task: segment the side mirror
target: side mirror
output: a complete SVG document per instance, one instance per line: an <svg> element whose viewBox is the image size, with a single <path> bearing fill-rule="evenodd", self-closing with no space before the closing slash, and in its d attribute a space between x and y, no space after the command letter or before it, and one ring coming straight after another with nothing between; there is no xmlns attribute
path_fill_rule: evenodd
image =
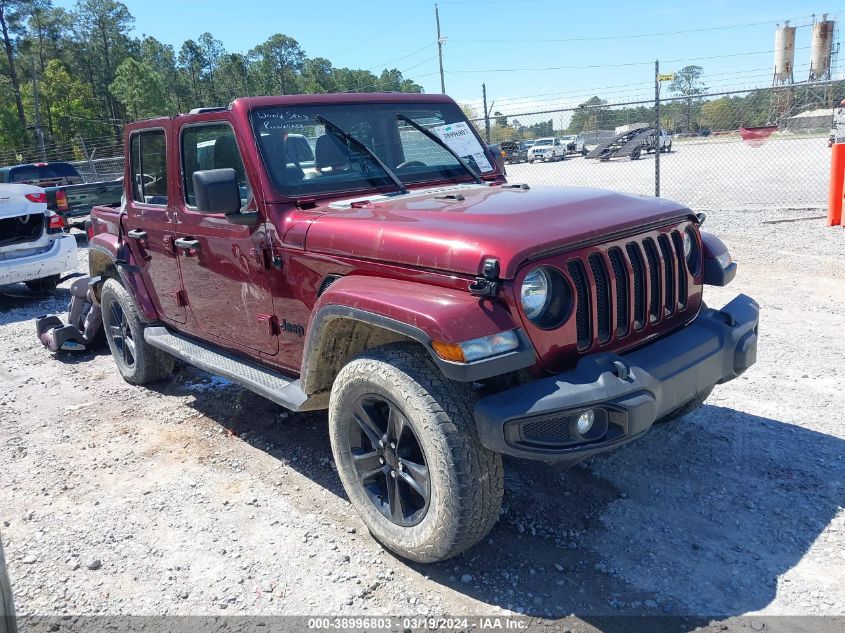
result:
<svg viewBox="0 0 845 633"><path fill-rule="evenodd" d="M506 174L506 171L504 159L500 144L492 144L487 146L488 147L494 159L496 165L498 169L502 174Z"/></svg>
<svg viewBox="0 0 845 633"><path fill-rule="evenodd" d="M235 170L231 168L222 168L210 170L202 170L194 172L192 176L197 209L204 213L223 213L230 223L242 225L254 225L257 221L257 213L253 212L242 213L240 189Z"/></svg>

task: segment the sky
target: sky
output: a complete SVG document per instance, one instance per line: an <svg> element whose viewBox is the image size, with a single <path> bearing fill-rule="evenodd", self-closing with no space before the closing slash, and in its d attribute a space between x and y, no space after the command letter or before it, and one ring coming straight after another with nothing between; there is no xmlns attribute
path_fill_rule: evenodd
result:
<svg viewBox="0 0 845 633"><path fill-rule="evenodd" d="M845 0L797 0L669 2L526 0L443 0L439 5L446 93L480 110L482 83L486 84L488 99L494 110L510 113L574 106L596 94L612 103L653 98L654 59L661 60L661 72L670 72L692 63L704 67L704 83L714 92L771 85L775 27L786 19L796 26L795 81L806 79L809 67L812 14L829 13L834 20L845 16ZM292 2L277 0L123 0L135 19L135 35L150 35L178 49L184 41L207 31L223 42L228 52L245 52L276 32L295 37L309 57L327 57L335 65L369 69L378 74L384 67L397 68L429 92L440 92L434 2L419 0L388 1L380 0L330 0ZM72 9L74 0L54 0L56 5Z"/></svg>

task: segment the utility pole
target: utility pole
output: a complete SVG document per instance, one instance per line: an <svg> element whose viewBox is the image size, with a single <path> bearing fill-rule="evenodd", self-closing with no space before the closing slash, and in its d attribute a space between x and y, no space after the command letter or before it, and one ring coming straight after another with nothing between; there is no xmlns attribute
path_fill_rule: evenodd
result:
<svg viewBox="0 0 845 633"><path fill-rule="evenodd" d="M490 127L489 112L487 106L486 84L484 83L482 84L483 98L483 103L485 126L485 137L488 144L490 143Z"/></svg>
<svg viewBox="0 0 845 633"><path fill-rule="evenodd" d="M660 126L660 94L659 60L655 60L655 144L655 197L660 197L660 163L661 149Z"/></svg>
<svg viewBox="0 0 845 633"><path fill-rule="evenodd" d="M445 85L443 65L442 48L443 42L446 40L441 35L438 4L435 4L435 12L437 32L437 40L439 63L439 68L441 87L441 93L445 94Z"/></svg>
<svg viewBox="0 0 845 633"><path fill-rule="evenodd" d="M35 118L35 130L36 138L39 147L40 157L43 162L47 162L43 129L41 125L40 110L40 101L37 77L34 61L33 60L32 69L32 75L34 102Z"/></svg>

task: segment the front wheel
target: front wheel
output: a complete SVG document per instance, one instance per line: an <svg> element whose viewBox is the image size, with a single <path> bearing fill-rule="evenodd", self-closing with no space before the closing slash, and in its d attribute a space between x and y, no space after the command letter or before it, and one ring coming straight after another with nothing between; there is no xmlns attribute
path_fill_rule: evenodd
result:
<svg viewBox="0 0 845 633"><path fill-rule="evenodd" d="M118 369L124 379L131 384L141 385L165 378L172 374L175 362L172 356L148 344L143 337L143 326L128 291L116 279L107 279L104 284L101 295L101 302L103 326L107 342Z"/></svg>
<svg viewBox="0 0 845 633"><path fill-rule="evenodd" d="M480 541L498 520L503 494L503 474L501 456L484 448L477 437L468 388L446 380L425 352L409 344L395 344L365 352L345 366L336 378L330 397L329 421L332 450L347 497L373 535L383 545L400 556L419 562L435 562L455 556Z"/></svg>

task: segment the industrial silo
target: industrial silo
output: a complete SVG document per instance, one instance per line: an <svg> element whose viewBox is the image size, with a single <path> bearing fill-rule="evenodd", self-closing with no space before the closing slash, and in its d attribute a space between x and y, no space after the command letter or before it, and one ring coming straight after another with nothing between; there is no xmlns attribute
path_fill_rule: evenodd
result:
<svg viewBox="0 0 845 633"><path fill-rule="evenodd" d="M826 80L831 78L831 57L833 45L834 31L835 22L827 19L827 14L823 14L820 21L814 22L812 30L812 38L809 80Z"/></svg>
<svg viewBox="0 0 845 633"><path fill-rule="evenodd" d="M790 26L787 20L783 26L779 26L776 31L775 38L775 57L774 76L773 83L776 85L793 83L794 60L796 27Z"/></svg>

